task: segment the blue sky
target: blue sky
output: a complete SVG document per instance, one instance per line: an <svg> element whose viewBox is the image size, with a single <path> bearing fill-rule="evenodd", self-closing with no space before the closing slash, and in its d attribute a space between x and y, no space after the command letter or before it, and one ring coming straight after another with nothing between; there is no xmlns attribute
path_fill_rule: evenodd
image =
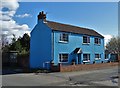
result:
<svg viewBox="0 0 120 88"><path fill-rule="evenodd" d="M15 35L20 36L26 32L29 33L34 27L37 23L37 16L41 10L42 11L47 12L47 20L54 21L62 23L74 25L93 29L102 34L105 36L105 42L109 40L113 34L114 36L118 35L118 3L116 2L19 2L16 0L12 0L15 2L7 2L2 4L2 18L3 28L2 28L4 32L3 33L8 35L17 34Z"/></svg>
<svg viewBox="0 0 120 88"><path fill-rule="evenodd" d="M24 14L26 13L31 14L32 17L21 18L15 17L13 18L15 19L17 23L22 24L24 23L29 25L28 26L31 28L31 31L37 22L37 16L39 12L43 10L43 11L47 12L47 20L49 20L63 23L75 25L83 27L91 28L105 35L109 34L112 35L117 35L118 33L118 3L113 2L109 3L111 2L104 3L106 2L74 2L76 3L70 2L72 3L64 2L20 2L19 5L20 5L16 12L16 15L20 14Z"/></svg>

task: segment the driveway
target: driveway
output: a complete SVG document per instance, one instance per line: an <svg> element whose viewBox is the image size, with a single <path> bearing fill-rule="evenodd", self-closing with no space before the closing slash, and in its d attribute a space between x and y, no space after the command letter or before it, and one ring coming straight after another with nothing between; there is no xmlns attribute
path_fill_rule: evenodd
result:
<svg viewBox="0 0 120 88"><path fill-rule="evenodd" d="M99 70L101 69L97 70L85 71L69 72L63 72L47 73L41 73L37 74L37 75L33 73L29 73L23 74L24 73L19 74L15 74L3 75L2 78L2 85L5 86L118 86L118 67L116 66L112 67L106 68Z"/></svg>

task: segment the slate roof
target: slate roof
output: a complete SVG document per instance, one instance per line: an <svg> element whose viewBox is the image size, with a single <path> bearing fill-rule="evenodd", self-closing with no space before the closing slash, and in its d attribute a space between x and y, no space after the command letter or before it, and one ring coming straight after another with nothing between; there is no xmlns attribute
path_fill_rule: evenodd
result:
<svg viewBox="0 0 120 88"><path fill-rule="evenodd" d="M52 30L57 31L67 32L79 34L88 35L93 36L100 37L104 38L102 35L95 31L91 29L85 28L80 27L71 25L65 24L60 23L51 21L47 21L46 24L46 25L52 29Z"/></svg>

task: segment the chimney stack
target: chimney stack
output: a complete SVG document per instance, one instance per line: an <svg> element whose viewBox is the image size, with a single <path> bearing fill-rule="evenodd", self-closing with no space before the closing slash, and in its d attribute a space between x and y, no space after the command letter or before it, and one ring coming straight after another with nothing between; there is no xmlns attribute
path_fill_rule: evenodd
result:
<svg viewBox="0 0 120 88"><path fill-rule="evenodd" d="M45 21L46 19L46 15L43 10L42 12L40 12L38 16L38 20L42 19L43 20Z"/></svg>

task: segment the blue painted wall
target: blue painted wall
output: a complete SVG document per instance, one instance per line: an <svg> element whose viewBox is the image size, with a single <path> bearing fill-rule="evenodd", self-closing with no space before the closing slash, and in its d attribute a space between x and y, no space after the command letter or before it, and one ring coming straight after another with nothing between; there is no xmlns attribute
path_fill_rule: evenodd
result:
<svg viewBox="0 0 120 88"><path fill-rule="evenodd" d="M69 55L69 59L68 63L63 63L66 64L71 64L72 59L75 59L76 57L76 61L78 56L74 54L73 53L74 50L79 47L80 48L82 49L81 58L80 64L84 63L83 62L83 54L87 53L90 54L90 63L92 64L94 60L96 63L101 63L103 61L104 63L104 38L101 38L101 44L99 45L94 44L94 36L90 36L90 44L83 44L83 35L77 34L69 33L69 42L67 43L63 43L59 42L60 33L62 33L58 31L54 31L54 63L57 65L59 62L59 53L68 53ZM101 59L99 60L95 60L95 53L100 54L101 54Z"/></svg>
<svg viewBox="0 0 120 88"><path fill-rule="evenodd" d="M65 64L71 64L71 61L74 59L76 59L76 63L79 64L83 64L83 54L90 54L90 62L88 63L92 64L93 62L98 63L104 62L104 38L101 38L101 44L99 45L94 44L94 36L90 36L90 44L83 44L83 35L79 34L68 33L69 35L69 42L67 43L63 43L59 42L60 34L63 32L56 31L52 31L47 25L43 23L43 20L39 20L37 25L35 27L31 33L30 50L30 68L45 68L49 69L51 67L49 67L50 65L45 62L50 62L52 59L54 63L54 65L58 65L59 61L59 54L62 53L68 53L69 55L68 63L62 63ZM79 57L81 57L80 61L78 63L78 55L73 53L73 51L77 48L81 48L83 53L79 54ZM101 54L101 59L99 60L95 60L95 54Z"/></svg>
<svg viewBox="0 0 120 88"><path fill-rule="evenodd" d="M30 68L49 68L46 62L50 62L52 58L51 59L51 55L52 51L51 53L52 48L51 46L52 46L51 38L51 34L52 32L50 28L43 23L43 20L39 20L37 25L35 27L31 33L30 49Z"/></svg>

